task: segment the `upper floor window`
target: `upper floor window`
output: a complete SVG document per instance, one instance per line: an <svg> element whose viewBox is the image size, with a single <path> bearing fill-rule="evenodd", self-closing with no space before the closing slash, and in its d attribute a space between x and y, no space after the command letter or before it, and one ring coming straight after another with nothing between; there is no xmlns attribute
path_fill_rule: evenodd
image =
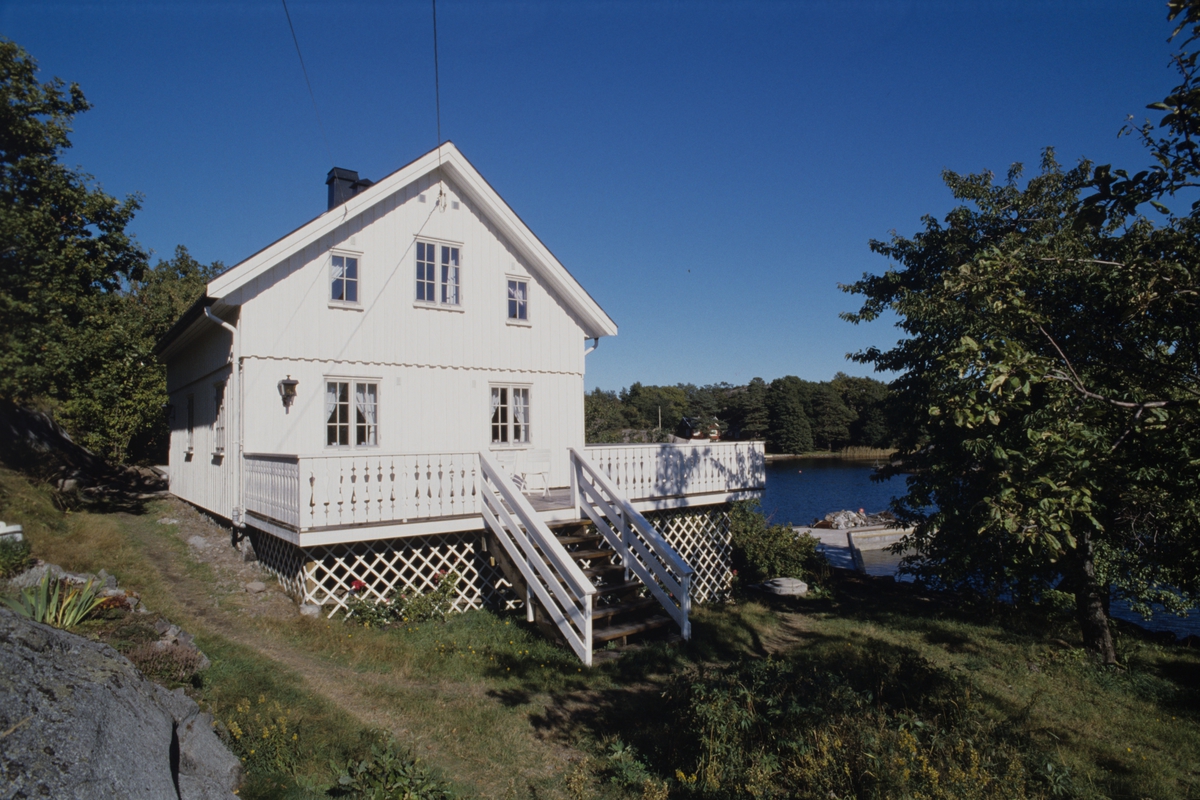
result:
<svg viewBox="0 0 1200 800"><path fill-rule="evenodd" d="M359 259L352 255L331 255L330 269L331 287L330 298L331 302L353 304L359 304Z"/></svg>
<svg viewBox="0 0 1200 800"><path fill-rule="evenodd" d="M530 440L530 418L529 389L525 387L493 386L491 390L491 436L492 444L528 444Z"/></svg>
<svg viewBox="0 0 1200 800"><path fill-rule="evenodd" d="M331 380L326 383L325 409L326 413L326 445L336 447L359 446L376 446L378 442L378 384L371 382L355 382Z"/></svg>
<svg viewBox="0 0 1200 800"><path fill-rule="evenodd" d="M528 320L528 281L520 278L508 278L507 283L507 318L511 321L523 322Z"/></svg>
<svg viewBox="0 0 1200 800"><path fill-rule="evenodd" d="M454 307L461 306L462 298L460 248L455 246L418 241L416 251L416 298L418 302Z"/></svg>

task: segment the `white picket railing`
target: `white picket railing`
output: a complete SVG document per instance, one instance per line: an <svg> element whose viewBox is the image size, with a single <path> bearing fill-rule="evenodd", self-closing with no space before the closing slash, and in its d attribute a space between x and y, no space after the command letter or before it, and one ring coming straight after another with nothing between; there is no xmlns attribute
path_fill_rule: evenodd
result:
<svg viewBox="0 0 1200 800"><path fill-rule="evenodd" d="M243 475L244 485L244 502L247 510L297 529L300 524L299 473L297 456L262 454L245 454Z"/></svg>
<svg viewBox="0 0 1200 800"><path fill-rule="evenodd" d="M623 497L612 481L575 448L571 448L572 480L572 494L577 504L618 554L625 569L637 576L679 626L684 640L690 639L690 585L694 571L658 533L648 521Z"/></svg>
<svg viewBox="0 0 1200 800"><path fill-rule="evenodd" d="M480 514L477 453L398 455L364 453L299 456L248 453L245 457L245 496L246 510L298 530Z"/></svg>
<svg viewBox="0 0 1200 800"><path fill-rule="evenodd" d="M762 489L765 485L765 454L762 442L703 442L694 444L612 445L587 446L584 451L591 463L604 473L623 496L630 500L712 493L728 493Z"/></svg>
<svg viewBox="0 0 1200 800"><path fill-rule="evenodd" d="M522 493L486 452L478 454L482 481L481 510L486 524L495 533L513 564L519 569L532 596L536 598L571 647L586 665L592 664L592 602L597 590L571 556L543 522Z"/></svg>

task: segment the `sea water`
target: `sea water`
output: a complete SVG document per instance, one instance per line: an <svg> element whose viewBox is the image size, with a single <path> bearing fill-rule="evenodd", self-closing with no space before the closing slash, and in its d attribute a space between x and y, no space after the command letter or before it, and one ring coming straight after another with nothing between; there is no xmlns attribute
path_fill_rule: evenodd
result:
<svg viewBox="0 0 1200 800"><path fill-rule="evenodd" d="M771 463L766 466L766 486L761 503L764 512L773 524L809 525L831 512L864 509L868 514L886 510L893 497L904 494L906 487L903 475L881 482L871 481L876 465L866 460L818 459L797 459ZM1181 636L1200 635L1200 610L1193 610L1184 618L1165 613L1156 613L1148 620L1132 611L1126 602L1114 599L1109 610L1113 617L1130 621L1154 631L1169 631ZM901 556L882 550L863 552L864 571L868 574L878 576L896 576Z"/></svg>

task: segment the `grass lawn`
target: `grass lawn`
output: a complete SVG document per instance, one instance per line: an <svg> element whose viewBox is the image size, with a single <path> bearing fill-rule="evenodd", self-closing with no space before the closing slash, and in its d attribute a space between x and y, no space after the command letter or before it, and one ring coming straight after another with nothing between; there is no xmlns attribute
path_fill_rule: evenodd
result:
<svg viewBox="0 0 1200 800"><path fill-rule="evenodd" d="M894 781L925 781L909 796L957 796L951 789L972 780L979 796L1200 797L1200 652L1161 643L1130 626L1115 626L1122 668L1104 669L1089 663L1068 620L986 613L888 581L836 574L824 600L740 600L695 611L693 641L682 646L651 645L589 670L516 617L477 611L408 628L368 629L336 620L302 618L284 602L250 598L233 575L232 561L200 556L188 537L220 538L213 524L178 502L151 503L142 513L62 513L47 492L0 468L0 519L24 525L36 556L72 570L108 570L155 611L191 632L214 664L188 690L226 726L248 736L237 745L248 761L243 797L324 797L311 787L334 776L330 763L363 757L386 734L411 750L460 796L489 798L770 797L793 785L791 796L887 796ZM133 645L140 636L116 619L85 622L77 632ZM178 518L181 525L158 524L163 516Z"/></svg>

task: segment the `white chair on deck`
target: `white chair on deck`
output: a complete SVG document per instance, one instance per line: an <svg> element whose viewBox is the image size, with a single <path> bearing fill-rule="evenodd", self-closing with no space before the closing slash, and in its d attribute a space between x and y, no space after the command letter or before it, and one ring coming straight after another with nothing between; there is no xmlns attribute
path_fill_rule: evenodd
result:
<svg viewBox="0 0 1200 800"><path fill-rule="evenodd" d="M548 482L550 470L551 454L547 448L527 451L523 471L524 485L523 489L527 494L530 489L530 480L535 477L541 480L543 498L549 498L549 489Z"/></svg>

